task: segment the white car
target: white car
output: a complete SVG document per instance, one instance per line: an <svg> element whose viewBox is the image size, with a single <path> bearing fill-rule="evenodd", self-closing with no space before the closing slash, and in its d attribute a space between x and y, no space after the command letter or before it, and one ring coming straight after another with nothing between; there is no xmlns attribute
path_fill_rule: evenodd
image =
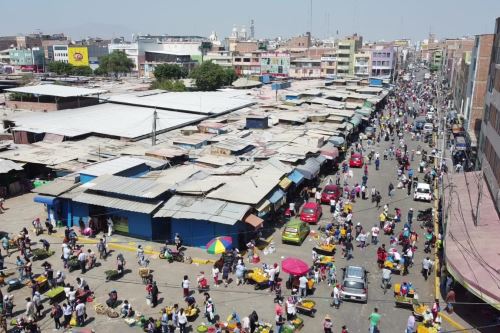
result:
<svg viewBox="0 0 500 333"><path fill-rule="evenodd" d="M432 199L432 193L430 185L426 183L418 183L416 189L415 187L414 196L414 200L417 201L425 201L430 202Z"/></svg>
<svg viewBox="0 0 500 333"><path fill-rule="evenodd" d="M428 111L430 112L427 112L426 116L428 120L432 120L434 116L434 112L432 111Z"/></svg>
<svg viewBox="0 0 500 333"><path fill-rule="evenodd" d="M425 123L423 126L422 131L427 134L431 134L433 131L434 127L432 123Z"/></svg>

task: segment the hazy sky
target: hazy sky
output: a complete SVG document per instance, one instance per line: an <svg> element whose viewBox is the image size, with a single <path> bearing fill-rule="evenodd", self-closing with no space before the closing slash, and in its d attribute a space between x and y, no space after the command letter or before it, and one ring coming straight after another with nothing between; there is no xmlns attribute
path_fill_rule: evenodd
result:
<svg viewBox="0 0 500 333"><path fill-rule="evenodd" d="M255 19L256 38L299 35L310 29L310 0L106 0L0 0L0 35L25 34L40 30L45 33L65 32L75 39L89 36L112 37L124 36L129 40L132 33L151 34L190 34L207 36L215 30L220 38L229 35L233 25L246 25L248 30L250 20ZM500 0L313 0L312 31L314 36L322 38L335 35L338 30L340 36L356 32L363 35L366 40L388 40L399 38L424 39L431 30L439 37L454 37L493 32L496 17L500 15Z"/></svg>

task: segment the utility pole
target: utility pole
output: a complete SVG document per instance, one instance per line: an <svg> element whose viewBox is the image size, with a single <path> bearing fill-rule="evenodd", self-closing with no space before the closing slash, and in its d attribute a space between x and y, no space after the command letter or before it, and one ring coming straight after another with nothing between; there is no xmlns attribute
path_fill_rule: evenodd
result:
<svg viewBox="0 0 500 333"><path fill-rule="evenodd" d="M152 145L153 147L156 143L156 129L157 111L155 107L153 115L152 133Z"/></svg>
<svg viewBox="0 0 500 333"><path fill-rule="evenodd" d="M483 177L484 169L479 172L480 173L478 183L478 198L476 206L476 211L474 221L474 226L476 226L477 227L480 220L480 204L482 199L483 185ZM481 164L483 168L484 168L482 158L484 157L481 157Z"/></svg>

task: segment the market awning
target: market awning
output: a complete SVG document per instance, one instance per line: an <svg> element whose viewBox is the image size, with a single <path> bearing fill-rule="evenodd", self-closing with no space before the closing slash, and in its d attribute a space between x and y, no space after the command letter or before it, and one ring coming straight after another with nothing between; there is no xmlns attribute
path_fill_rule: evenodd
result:
<svg viewBox="0 0 500 333"><path fill-rule="evenodd" d="M292 179L291 181L288 177L286 177L282 179L278 185L283 189L285 190L289 188L292 183Z"/></svg>
<svg viewBox="0 0 500 333"><path fill-rule="evenodd" d="M331 143L336 147L343 145L345 143L345 139L343 137L337 136L332 136L328 141Z"/></svg>
<svg viewBox="0 0 500 333"><path fill-rule="evenodd" d="M316 159L314 158L310 158L308 159L307 159L304 165L300 165L296 167L296 170L303 174L304 178L310 180L316 177L319 173L320 169L320 165Z"/></svg>
<svg viewBox="0 0 500 333"><path fill-rule="evenodd" d="M268 200L264 200L264 202L257 207L256 206L256 210L259 212L263 212L271 210L270 209L271 202Z"/></svg>
<svg viewBox="0 0 500 333"><path fill-rule="evenodd" d="M360 114L362 116L369 117L371 115L372 111L372 109L362 108L363 109L359 109L355 110L356 115L357 114Z"/></svg>
<svg viewBox="0 0 500 333"><path fill-rule="evenodd" d="M283 190L279 189L277 189L271 196L268 200L273 204L277 203L278 202L285 196L285 192Z"/></svg>
<svg viewBox="0 0 500 333"><path fill-rule="evenodd" d="M245 218L244 222L252 226L257 229L257 228L261 228L263 225L264 220L255 215L251 214Z"/></svg>
<svg viewBox="0 0 500 333"><path fill-rule="evenodd" d="M350 122L348 123L346 123L346 128L344 132L344 133L349 134L351 133L355 126Z"/></svg>
<svg viewBox="0 0 500 333"><path fill-rule="evenodd" d="M298 171L299 170L295 170L286 178L288 178L294 183L297 185L299 185L304 179L304 178L303 174Z"/></svg>
<svg viewBox="0 0 500 333"><path fill-rule="evenodd" d="M327 159L332 160L339 156L339 152L337 147L336 147L330 142L329 142L322 147L320 151L321 156L323 156Z"/></svg>
<svg viewBox="0 0 500 333"><path fill-rule="evenodd" d="M361 116L357 115L354 115L349 121L349 123L353 124L355 128L361 124L361 120L362 122Z"/></svg>
<svg viewBox="0 0 500 333"><path fill-rule="evenodd" d="M56 197L45 196L37 195L39 196L35 196L33 200L34 200L34 202L42 203L48 205L53 205L54 201L58 198Z"/></svg>
<svg viewBox="0 0 500 333"><path fill-rule="evenodd" d="M321 155L318 156L314 159L321 165L323 165L326 161L327 160L325 156Z"/></svg>

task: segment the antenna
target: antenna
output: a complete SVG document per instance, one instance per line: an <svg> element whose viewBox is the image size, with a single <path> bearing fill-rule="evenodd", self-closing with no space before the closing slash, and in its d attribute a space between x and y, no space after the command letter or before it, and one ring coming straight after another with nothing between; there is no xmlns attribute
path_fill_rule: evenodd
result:
<svg viewBox="0 0 500 333"><path fill-rule="evenodd" d="M310 22L309 31L312 36L313 15L313 0L310 0L310 20L309 24Z"/></svg>

